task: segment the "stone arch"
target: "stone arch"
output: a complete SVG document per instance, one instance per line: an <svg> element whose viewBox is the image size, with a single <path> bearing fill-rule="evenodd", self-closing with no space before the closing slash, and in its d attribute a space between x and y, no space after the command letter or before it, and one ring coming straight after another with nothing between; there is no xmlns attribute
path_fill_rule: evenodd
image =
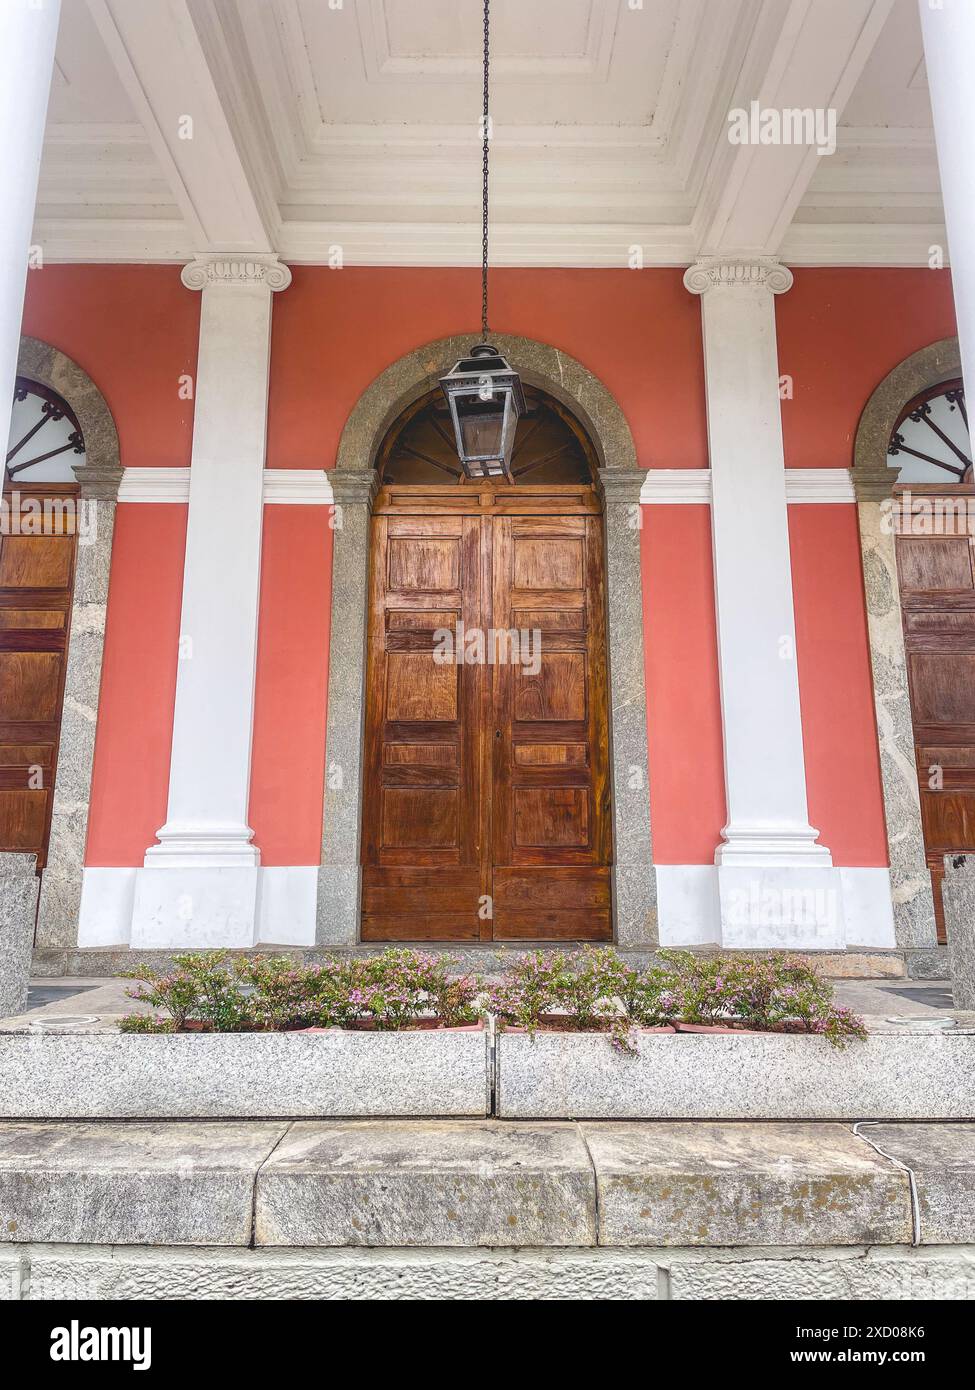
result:
<svg viewBox="0 0 975 1390"><path fill-rule="evenodd" d="M853 480L858 495L882 499L890 494L901 470L887 462L887 449L899 414L906 404L926 388L961 376L961 361L957 336L940 340L912 354L892 369L873 391L861 414L854 443Z"/></svg>
<svg viewBox="0 0 975 1390"><path fill-rule="evenodd" d="M74 467L84 505L84 541L78 544L64 690L61 729L47 863L42 873L36 939L38 948L64 948L78 945L78 929L100 683L116 501L122 474L117 427L105 398L93 380L76 362L54 346L25 335L21 341L16 372L52 389L70 405L80 424L86 450L85 460Z"/></svg>
<svg viewBox="0 0 975 1390"><path fill-rule="evenodd" d="M17 372L54 390L71 406L80 424L86 450L85 461L74 469L83 497L116 501L122 474L117 428L104 397L94 381L75 361L58 349L33 337L21 336Z"/></svg>
<svg viewBox="0 0 975 1390"><path fill-rule="evenodd" d="M888 462L887 448L902 407L926 388L962 375L958 340L954 337L937 341L905 358L881 380L863 407L855 438L851 474L856 494L866 607L892 888L895 935L898 946L908 950L935 947L937 937L931 881L926 862L914 750L914 739L893 527L888 524L886 510L900 471Z"/></svg>
<svg viewBox="0 0 975 1390"><path fill-rule="evenodd" d="M651 846L639 517L640 488L646 474L639 467L633 438L621 407L603 383L579 361L555 347L524 337L491 333L490 339L527 382L548 391L574 414L594 445L598 462L598 486L604 503L612 768L615 939L620 946L647 947L657 943L656 881ZM361 801L367 592L371 506L379 483L374 462L383 437L399 414L430 389L471 346L470 333L435 340L409 352L381 372L359 397L342 431L334 470L329 475L337 508L334 536L323 836L317 907L317 941L322 944L352 946L359 937Z"/></svg>
<svg viewBox="0 0 975 1390"><path fill-rule="evenodd" d="M579 361L559 349L529 338L503 334L490 334L491 340L527 383L546 390L573 412L596 446L600 469L637 470L636 446L621 407L602 382ZM365 471L374 468L376 453L389 426L409 405L436 386L441 376L470 349L472 338L467 334L438 339L410 352L386 368L361 395L347 421L340 439L336 462L337 471Z"/></svg>

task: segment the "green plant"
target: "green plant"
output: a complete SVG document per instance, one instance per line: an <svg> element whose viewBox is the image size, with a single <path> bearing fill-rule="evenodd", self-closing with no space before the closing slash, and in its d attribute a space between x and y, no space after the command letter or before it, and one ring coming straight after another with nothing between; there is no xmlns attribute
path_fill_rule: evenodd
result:
<svg viewBox="0 0 975 1390"><path fill-rule="evenodd" d="M179 954L174 959L175 970L161 975L145 965L122 976L139 981L138 987L127 991L129 997L167 1011L177 1031L183 1030L190 1021L198 1024L206 1031L240 1031L248 1021L248 1003L237 973L227 969L228 953L224 951Z"/></svg>
<svg viewBox="0 0 975 1390"><path fill-rule="evenodd" d="M228 952L188 953L174 957L174 969L163 975L145 966L124 976L140 983L128 995L169 1016L136 1014L124 1018L119 1025L125 1032L238 1031L275 1031L313 1027L370 1027L384 1031L410 1027L431 1016L439 1026L450 1027L477 1021L475 1002L482 986L474 975L451 978L450 969L455 959L393 947L372 956L332 957L320 964L306 966L285 955L231 958Z"/></svg>
<svg viewBox="0 0 975 1390"><path fill-rule="evenodd" d="M170 1034L179 1031L173 1019L137 1013L133 1013L120 1018L118 1022L118 1028L120 1032L132 1034Z"/></svg>

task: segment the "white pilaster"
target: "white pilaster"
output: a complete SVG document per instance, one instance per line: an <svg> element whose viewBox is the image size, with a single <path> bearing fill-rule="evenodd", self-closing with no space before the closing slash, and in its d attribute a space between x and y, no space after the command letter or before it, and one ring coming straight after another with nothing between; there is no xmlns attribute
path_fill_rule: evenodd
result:
<svg viewBox="0 0 975 1390"><path fill-rule="evenodd" d="M685 273L685 286L702 298L712 502L712 524L718 644L728 820L716 851L722 939L727 946L843 945L843 929L839 879L827 848L816 843L818 832L809 825L797 667L773 295L789 290L792 272L770 258L704 258Z"/></svg>
<svg viewBox="0 0 975 1390"><path fill-rule="evenodd" d="M0 201L0 436L6 452L18 354L29 253L46 116L60 12L60 0L4 0L0 7L0 129L3 133L3 192Z"/></svg>
<svg viewBox="0 0 975 1390"><path fill-rule="evenodd" d="M929 0L919 0L926 66L935 131L943 203L951 258L952 280L963 374L967 384L975 381L975 199L972 166L975 143L975 85L972 80L975 62L975 4L970 0L942 0L935 5Z"/></svg>
<svg viewBox="0 0 975 1390"><path fill-rule="evenodd" d="M167 818L137 877L132 945L248 946L257 940L259 857L247 819L250 775L258 621L267 394L272 292L290 284L290 272L274 258L204 257L183 269L183 284L203 292L196 386L180 640Z"/></svg>

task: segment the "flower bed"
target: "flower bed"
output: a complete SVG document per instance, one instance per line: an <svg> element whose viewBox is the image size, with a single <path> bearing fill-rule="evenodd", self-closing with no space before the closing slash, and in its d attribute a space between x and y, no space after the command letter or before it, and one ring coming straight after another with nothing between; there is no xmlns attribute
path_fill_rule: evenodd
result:
<svg viewBox="0 0 975 1390"><path fill-rule="evenodd" d="M374 956L335 958L307 968L286 957L233 958L226 952L188 953L174 957L176 969L163 975L146 966L123 976L140 982L127 992L134 1000L150 1004L157 1013L133 1013L120 1020L120 1032L141 1034L275 1032L336 1029L389 1032L436 1028L451 1029L478 1024L481 1014L477 1003L483 987L474 975L450 976L454 958L392 948Z"/></svg>
<svg viewBox="0 0 975 1390"><path fill-rule="evenodd" d="M0 1035L0 1118L82 1118L482 1116L492 1113L513 1118L871 1119L975 1119L975 1029L919 1034L881 1025L866 1038L863 1022L833 1004L829 987L805 964L786 957L728 958L664 952L650 970L635 971L611 950L557 951L516 957L502 980L486 991L476 976L450 977L451 959L393 949L371 957L349 957L306 968L281 957L237 959L210 953L180 957L168 975L139 972L132 993L155 1011L125 1018L122 1029L32 1033L28 1027Z"/></svg>
<svg viewBox="0 0 975 1390"><path fill-rule="evenodd" d="M578 951L533 952L515 959L503 981L492 990L487 1006L501 1030L514 1026L534 1038L538 1032L607 1032L617 1052L636 1054L641 1031L798 1032L821 1035L836 1048L865 1037L864 1023L849 1010L833 1004L831 985L801 958L771 954L755 957L699 955L684 951L660 951L657 964L641 971L629 965L611 947Z"/></svg>

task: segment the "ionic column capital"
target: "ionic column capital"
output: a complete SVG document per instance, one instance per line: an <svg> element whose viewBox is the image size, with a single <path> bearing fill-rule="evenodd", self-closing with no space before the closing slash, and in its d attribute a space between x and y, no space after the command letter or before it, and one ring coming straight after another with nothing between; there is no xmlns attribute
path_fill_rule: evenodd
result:
<svg viewBox="0 0 975 1390"><path fill-rule="evenodd" d="M184 286L192 290L202 290L213 285L265 285L270 291L282 291L290 285L292 277L290 268L275 255L243 257L223 255L203 255L186 264L181 271L181 279Z"/></svg>
<svg viewBox="0 0 975 1390"><path fill-rule="evenodd" d="M792 271L773 257L742 257L704 256L688 268L683 277L685 288L693 294L704 294L712 289L763 286L775 295L788 291L793 283Z"/></svg>

